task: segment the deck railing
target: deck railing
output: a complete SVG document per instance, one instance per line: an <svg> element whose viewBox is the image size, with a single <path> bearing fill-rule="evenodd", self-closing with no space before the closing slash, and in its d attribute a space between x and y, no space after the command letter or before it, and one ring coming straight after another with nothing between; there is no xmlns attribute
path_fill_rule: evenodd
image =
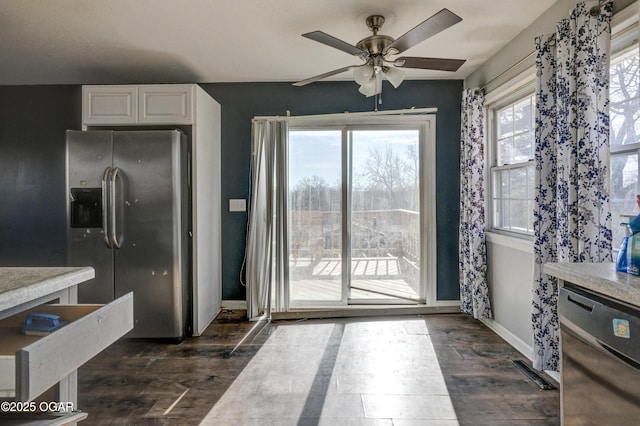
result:
<svg viewBox="0 0 640 426"><path fill-rule="evenodd" d="M355 211L351 213L351 241L353 257L390 257L405 258L411 262L417 262L420 257L420 216L418 212L400 209L384 210ZM291 255L294 259L299 258L323 259L341 257L342 238L341 212L313 211L290 211L289 234Z"/></svg>

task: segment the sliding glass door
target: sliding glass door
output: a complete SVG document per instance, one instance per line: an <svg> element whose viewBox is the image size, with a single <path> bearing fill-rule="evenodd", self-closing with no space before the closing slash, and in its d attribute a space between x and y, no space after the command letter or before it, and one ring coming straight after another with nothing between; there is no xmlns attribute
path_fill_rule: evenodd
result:
<svg viewBox="0 0 640 426"><path fill-rule="evenodd" d="M354 130L350 132L351 158L348 212L350 232L349 245L349 298L352 303L387 303L416 302L420 300L420 219L419 130Z"/></svg>
<svg viewBox="0 0 640 426"><path fill-rule="evenodd" d="M423 269L428 263L425 251L426 217L424 210L427 182L424 167L426 131L424 125L348 126L336 128L290 128L288 145L288 268L289 306L345 306L351 304L404 304L425 303L427 275Z"/></svg>
<svg viewBox="0 0 640 426"><path fill-rule="evenodd" d="M340 304L344 303L342 272L342 217L342 130L320 130L298 131L292 130L289 134L289 180L288 184L289 192L288 236L289 291L291 303L330 304Z"/></svg>

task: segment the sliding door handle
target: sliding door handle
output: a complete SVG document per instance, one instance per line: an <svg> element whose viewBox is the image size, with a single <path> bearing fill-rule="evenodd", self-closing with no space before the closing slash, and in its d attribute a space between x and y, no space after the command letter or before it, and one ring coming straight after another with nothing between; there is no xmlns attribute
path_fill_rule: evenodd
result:
<svg viewBox="0 0 640 426"><path fill-rule="evenodd" d="M111 213L110 217L111 221L111 240L114 247L119 249L121 246L117 236L117 206L116 199L117 201L116 193L117 179L119 175L120 170L117 166L113 171L111 178L111 188L110 201Z"/></svg>
<svg viewBox="0 0 640 426"><path fill-rule="evenodd" d="M107 247L112 249L111 241L109 235L109 210L108 183L111 177L111 167L106 167L103 174L102 181L102 224L104 235L104 241Z"/></svg>

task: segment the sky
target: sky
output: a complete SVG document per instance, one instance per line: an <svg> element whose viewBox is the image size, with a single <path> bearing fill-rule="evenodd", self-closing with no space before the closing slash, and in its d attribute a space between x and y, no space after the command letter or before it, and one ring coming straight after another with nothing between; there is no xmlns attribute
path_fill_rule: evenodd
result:
<svg viewBox="0 0 640 426"><path fill-rule="evenodd" d="M289 187L292 188L304 177L318 176L322 178L329 184L339 182L341 174L341 130L292 130L289 134ZM387 145L391 146L396 154L406 156L408 146L419 142L419 130L353 130L353 169L356 174L364 165L369 155L369 150L375 148L384 152Z"/></svg>

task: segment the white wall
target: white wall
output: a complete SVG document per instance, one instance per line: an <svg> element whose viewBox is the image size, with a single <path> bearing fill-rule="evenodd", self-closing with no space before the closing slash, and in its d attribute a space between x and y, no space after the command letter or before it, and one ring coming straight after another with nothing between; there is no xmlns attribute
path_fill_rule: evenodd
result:
<svg viewBox="0 0 640 426"><path fill-rule="evenodd" d="M531 358L532 352L532 340L531 316L533 273L533 246L531 241L518 239L498 234L488 233L487 237L488 277L491 303L493 311L493 319L485 321L486 324L526 356Z"/></svg>
<svg viewBox="0 0 640 426"><path fill-rule="evenodd" d="M488 276L494 319L486 321L487 325L526 356L531 358L533 339L531 325L532 284L533 280L533 255L532 242L496 234L488 234L487 248L488 260ZM464 82L465 88L484 87L488 98L501 85L531 69L535 65L534 46L535 36L554 33L556 22L569 16L569 11L578 2L574 0L558 0L554 5L471 75ZM614 0L614 13L632 4L636 0Z"/></svg>

